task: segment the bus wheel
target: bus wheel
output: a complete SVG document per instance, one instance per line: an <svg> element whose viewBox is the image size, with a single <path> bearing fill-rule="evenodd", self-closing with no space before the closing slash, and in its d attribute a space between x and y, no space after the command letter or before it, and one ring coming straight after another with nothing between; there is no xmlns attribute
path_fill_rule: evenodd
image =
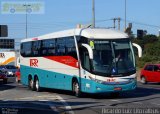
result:
<svg viewBox="0 0 160 114"><path fill-rule="evenodd" d="M34 90L35 90L34 83L35 82L31 79L29 79L29 83L28 86L29 84L29 89Z"/></svg>
<svg viewBox="0 0 160 114"><path fill-rule="evenodd" d="M72 86L74 94L76 95L74 96L80 97L81 95L80 89L78 81L74 81Z"/></svg>
<svg viewBox="0 0 160 114"><path fill-rule="evenodd" d="M37 92L39 92L41 88L40 87L38 78L36 78L35 84L35 88Z"/></svg>

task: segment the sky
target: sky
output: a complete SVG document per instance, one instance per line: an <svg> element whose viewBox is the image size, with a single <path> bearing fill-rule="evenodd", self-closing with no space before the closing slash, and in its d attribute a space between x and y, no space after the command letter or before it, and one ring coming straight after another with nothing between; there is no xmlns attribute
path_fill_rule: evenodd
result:
<svg viewBox="0 0 160 114"><path fill-rule="evenodd" d="M25 3L32 2L39 2L43 3L43 12L38 14L27 14L27 22L28 22L27 26L28 34L27 32L28 37L34 37L38 36L57 31L75 28L77 24L79 24L88 25L92 23L92 0L0 0L1 5L0 18L0 24L4 25L4 24L8 25L8 31L9 29L8 38L15 38L17 42L26 37L26 15L25 13L21 14L4 14L2 10L2 3L9 2L27 2ZM136 34L136 30L139 29L147 30L148 34L153 34L158 35L158 31L160 30L160 0L126 0L126 13L127 25L128 27L128 23L132 23L132 30L134 34ZM113 27L113 20L111 19L119 17L121 18L121 31L124 31L125 9L125 0L95 0L95 13L96 27L101 27L108 28ZM116 30L118 27L118 22L116 22Z"/></svg>

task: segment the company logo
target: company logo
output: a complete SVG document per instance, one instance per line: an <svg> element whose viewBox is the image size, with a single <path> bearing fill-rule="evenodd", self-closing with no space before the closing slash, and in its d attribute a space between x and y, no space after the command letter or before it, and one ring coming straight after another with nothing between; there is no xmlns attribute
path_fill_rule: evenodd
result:
<svg viewBox="0 0 160 114"><path fill-rule="evenodd" d="M30 59L30 66L34 67L38 67L38 59Z"/></svg>
<svg viewBox="0 0 160 114"><path fill-rule="evenodd" d="M4 53L0 53L0 58L5 58L5 54Z"/></svg>
<svg viewBox="0 0 160 114"><path fill-rule="evenodd" d="M112 78L110 78L105 81L107 82L115 82L116 80Z"/></svg>

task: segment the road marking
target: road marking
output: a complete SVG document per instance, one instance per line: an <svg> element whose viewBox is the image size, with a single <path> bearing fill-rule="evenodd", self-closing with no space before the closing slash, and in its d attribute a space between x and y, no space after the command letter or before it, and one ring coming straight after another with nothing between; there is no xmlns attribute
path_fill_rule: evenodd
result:
<svg viewBox="0 0 160 114"><path fill-rule="evenodd" d="M156 103L151 103L151 104L160 106L160 104Z"/></svg>
<svg viewBox="0 0 160 114"><path fill-rule="evenodd" d="M57 98L57 96L53 96L43 95L41 96L35 96L38 97L46 97L49 98L47 97Z"/></svg>
<svg viewBox="0 0 160 114"><path fill-rule="evenodd" d="M50 100L46 100L42 99L43 100L37 100L40 101L45 102Z"/></svg>
<svg viewBox="0 0 160 114"><path fill-rule="evenodd" d="M132 102L135 104L144 104L141 102Z"/></svg>
<svg viewBox="0 0 160 114"><path fill-rule="evenodd" d="M109 101L120 102L120 100L119 100L111 100Z"/></svg>
<svg viewBox="0 0 160 114"><path fill-rule="evenodd" d="M50 107L53 111L59 112L55 104L53 103L45 103L33 102L33 104L37 104L46 105ZM44 101L44 100L43 99L43 101ZM49 100L48 99L48 101L49 101Z"/></svg>
<svg viewBox="0 0 160 114"><path fill-rule="evenodd" d="M2 95L8 92L8 90L4 90L0 92L0 95Z"/></svg>
<svg viewBox="0 0 160 114"><path fill-rule="evenodd" d="M74 110L79 109L92 108L96 108L102 106L100 107L105 106L106 106L106 103L96 103L92 104L84 104L80 105L80 104L72 106L72 109L76 109Z"/></svg>
<svg viewBox="0 0 160 114"><path fill-rule="evenodd" d="M51 103L49 101L54 102L55 99L55 101L58 100L63 104L63 108L64 106L67 112L68 111L69 114L74 114L74 112L72 110L71 106L69 106L69 104L61 97L57 95L55 96L51 96L43 95L45 96L41 95L43 96L38 96L28 97L18 98L14 98L15 101L20 100L24 100L22 101L26 100L24 101L28 100L31 101L31 100L35 100L35 101L33 101L33 104L39 104L48 105L53 111L57 111L58 113L58 110L54 103ZM37 99L39 101L47 101L50 103L41 103L36 102ZM5 99L7 100L2 100L5 101L13 101L13 99Z"/></svg>
<svg viewBox="0 0 160 114"><path fill-rule="evenodd" d="M43 100L48 99L49 100L50 99L55 100L59 99L55 96L49 96L43 95L45 96L36 96L30 97L18 98L16 99L24 100L22 99L26 100L25 99L38 100Z"/></svg>
<svg viewBox="0 0 160 114"><path fill-rule="evenodd" d="M12 101L9 99L4 99L6 100L1 100L4 101Z"/></svg>
<svg viewBox="0 0 160 114"><path fill-rule="evenodd" d="M35 98L33 97L26 97L22 98L17 98L20 100L24 100L27 99L25 100L29 99L30 100ZM15 97L15 99L16 99L16 98Z"/></svg>
<svg viewBox="0 0 160 114"><path fill-rule="evenodd" d="M66 110L71 110L67 112L70 114L74 114L74 112L73 112L71 107L62 97L58 96L57 96L60 101L61 101L64 106L65 106Z"/></svg>
<svg viewBox="0 0 160 114"><path fill-rule="evenodd" d="M13 99L9 99L1 100L8 103L1 103L4 104L10 104L9 100L10 101L13 101L15 100L14 104L21 104L26 102L24 101L30 101L34 99L36 101L32 101L32 104L36 104L45 105L50 107L52 111L57 112L58 112L58 110L55 104L50 102L54 102L53 101L41 99L35 99L35 97L27 97L23 98L14 98L14 100ZM28 108L25 106L23 107L24 106L15 106L18 108ZM39 110L37 109L41 110L41 108L35 108L35 107L32 109L36 109ZM21 100L24 102L17 102ZM37 102L36 100L40 101L42 102ZM28 107L30 110L31 108L32 107ZM38 96L41 98L42 98L42 96ZM46 95L45 97L47 97ZM44 102L46 103L43 103Z"/></svg>

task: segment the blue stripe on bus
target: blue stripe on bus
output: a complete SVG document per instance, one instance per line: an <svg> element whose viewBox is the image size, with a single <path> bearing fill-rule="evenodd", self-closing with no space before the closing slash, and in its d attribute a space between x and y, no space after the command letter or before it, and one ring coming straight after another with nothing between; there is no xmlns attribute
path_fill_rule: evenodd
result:
<svg viewBox="0 0 160 114"><path fill-rule="evenodd" d="M32 76L32 80L36 74L37 77L38 75L39 82L41 87L48 88L54 88L68 90L72 90L72 84L69 82L73 82L72 81L73 76L68 75L55 72L53 72L49 71L31 67L23 66L21 65L20 69L21 71L21 78L22 84L27 85L28 85L28 76L30 75Z"/></svg>
<svg viewBox="0 0 160 114"><path fill-rule="evenodd" d="M29 72L33 79L33 76L37 75L39 79L39 82L41 87L57 89L70 90L72 90L72 78L75 77L76 77L78 81L81 81L81 90L82 92L91 93L100 93L115 92L114 88L117 87L118 89L118 87L122 88L122 91L127 91L132 90L136 88L136 81L133 81L130 83L122 85L107 85L98 83L92 80L82 78L78 78L78 76L73 76L60 73L54 72L49 71L36 68L31 68L26 66L22 66L21 64L21 81L24 85L28 85L28 74Z"/></svg>

